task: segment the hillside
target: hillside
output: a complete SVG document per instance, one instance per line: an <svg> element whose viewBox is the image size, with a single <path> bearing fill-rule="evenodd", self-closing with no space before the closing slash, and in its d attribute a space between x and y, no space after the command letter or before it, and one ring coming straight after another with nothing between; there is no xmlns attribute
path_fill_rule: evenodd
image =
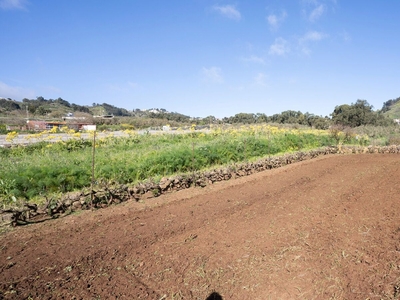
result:
<svg viewBox="0 0 400 300"><path fill-rule="evenodd" d="M23 99L22 101L18 101L8 98L0 98L0 117L9 119L18 118L62 119L61 118L71 114L79 114L87 117L96 116L102 116L106 115L118 117L133 117L169 120L179 122L189 122L191 118L188 116L175 112L169 112L164 109L157 109L155 108L144 110L137 109L130 111L124 108L120 108L106 103L101 104L93 103L92 106L84 106L71 103L61 98L53 99L45 99L42 97L38 97L35 99Z"/></svg>
<svg viewBox="0 0 400 300"><path fill-rule="evenodd" d="M399 98L386 101L383 105L382 110L385 115L392 119L400 119L400 96Z"/></svg>
<svg viewBox="0 0 400 300"><path fill-rule="evenodd" d="M8 98L0 98L0 117L18 116L22 116L30 118L60 118L64 116L69 113L77 112L81 112L90 114L91 113L88 107L70 103L62 98L54 99L45 99L42 97L38 97L35 99L23 99L23 101L18 101Z"/></svg>

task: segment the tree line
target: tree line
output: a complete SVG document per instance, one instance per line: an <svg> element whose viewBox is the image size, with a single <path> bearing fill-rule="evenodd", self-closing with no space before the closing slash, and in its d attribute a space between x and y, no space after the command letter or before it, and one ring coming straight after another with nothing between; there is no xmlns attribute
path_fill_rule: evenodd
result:
<svg viewBox="0 0 400 300"><path fill-rule="evenodd" d="M303 114L302 112L298 111L287 110L279 114L275 114L271 116L267 116L266 114L262 113L252 114L254 113L239 113L231 117L224 118L223 122L231 124L243 123L243 124L266 123L291 124L307 125L319 129L326 129L331 125L331 120L327 117L318 116L307 112L308 113Z"/></svg>
<svg viewBox="0 0 400 300"><path fill-rule="evenodd" d="M335 107L334 111L330 114L330 118L326 116L324 117L315 115L308 112L304 113L297 111L288 110L281 113L268 116L263 113L259 113L255 114L251 113L239 113L231 117L224 118L223 122L231 124L235 124L240 123L244 124L265 123L292 124L307 125L319 129L326 129L333 124L351 127L356 127L364 125L383 126L393 125L393 120L388 117L384 114L384 109L376 111L373 110L373 106L369 104L366 100L358 100L350 105L346 104L340 105ZM392 100L385 102L384 107L386 111L390 109L390 107L400 100L398 97L395 102Z"/></svg>
<svg viewBox="0 0 400 300"><path fill-rule="evenodd" d="M350 104L344 104L336 106L330 116L323 117L311 113L289 110L269 116L264 113L239 113L230 117L226 117L221 120L211 115L205 118L192 118L189 116L175 112L169 112L163 108L146 110L134 109L131 111L105 103L102 104L94 103L92 108L71 103L61 98L53 99L46 99L42 97L38 97L35 99L29 99L25 98L20 102L10 99L0 98L0 112L20 111L23 112L27 110L30 114L42 116L51 114L55 116L53 109L55 107L62 107L70 112L78 112L85 113L91 116L95 108L101 107L101 113L105 115L112 115L116 117L125 117L124 122L129 118L138 119L139 123L148 124L162 124L160 123L187 124L194 123L198 125L204 125L220 123L237 124L273 123L282 124L296 124L313 127L319 129L326 129L335 124L350 127L356 127L364 125L387 126L393 124L393 120L388 117L385 113L391 109L400 101L400 97L396 99L385 101L381 110L374 111L372 106L365 100L358 100L354 103ZM114 119L112 123L117 124L119 119ZM143 122L145 119L149 119L150 121ZM60 112L57 116L63 115ZM101 122L101 120L96 120L96 122ZM133 122L136 126L138 122Z"/></svg>
<svg viewBox="0 0 400 300"><path fill-rule="evenodd" d="M46 99L40 96L35 99L31 99L25 98L22 101L22 108L20 104L20 109L26 108L29 113L43 116L52 112L51 105L54 104L58 104L64 106L68 108L74 112L78 112L91 113L88 107L75 104L70 104L68 101L61 98L53 99Z"/></svg>

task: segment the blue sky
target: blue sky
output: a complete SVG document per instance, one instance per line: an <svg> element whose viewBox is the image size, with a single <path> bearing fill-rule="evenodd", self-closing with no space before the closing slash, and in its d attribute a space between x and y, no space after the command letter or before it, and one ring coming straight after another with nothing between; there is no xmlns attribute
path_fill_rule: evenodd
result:
<svg viewBox="0 0 400 300"><path fill-rule="evenodd" d="M288 110L298 110L324 116L331 114L336 105L353 103L360 99L366 100L378 110L386 100L400 97L400 33L400 0L241 0L227 1L203 0L119 0L109 1L87 0L0 0L0 96L17 100L42 96L47 99L60 97L72 103L87 105L104 102L131 110L136 109L162 108L194 117L216 116L220 117L231 116L240 112L273 114Z"/></svg>

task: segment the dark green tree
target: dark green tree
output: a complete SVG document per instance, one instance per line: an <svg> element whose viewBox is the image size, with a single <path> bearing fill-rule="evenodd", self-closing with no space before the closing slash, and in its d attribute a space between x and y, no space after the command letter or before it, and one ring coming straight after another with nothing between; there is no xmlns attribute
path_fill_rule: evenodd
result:
<svg viewBox="0 0 400 300"><path fill-rule="evenodd" d="M0 108L1 108L7 111L18 110L22 109L21 108L20 105L16 102L12 100L6 99L0 99Z"/></svg>
<svg viewBox="0 0 400 300"><path fill-rule="evenodd" d="M391 99L385 102L384 102L383 106L381 110L382 112L386 112L390 110L393 105L400 101L400 97L399 97L395 99Z"/></svg>
<svg viewBox="0 0 400 300"><path fill-rule="evenodd" d="M223 119L224 122L231 124L251 124L256 123L256 115L252 113L238 113L232 117L226 118Z"/></svg>
<svg viewBox="0 0 400 300"><path fill-rule="evenodd" d="M39 106L36 110L35 113L40 115L43 116L51 112L51 111L47 109L43 106Z"/></svg>
<svg viewBox="0 0 400 300"><path fill-rule="evenodd" d="M268 122L268 118L266 114L264 113L257 113L256 116L256 122L259 123L264 123Z"/></svg>
<svg viewBox="0 0 400 300"><path fill-rule="evenodd" d="M331 115L332 117L332 121L336 124L340 124L344 126L355 127L366 125L386 125L392 122L387 118L379 111L373 111L373 106L369 104L366 100L357 100L356 103L352 103L351 105L344 104L336 107Z"/></svg>

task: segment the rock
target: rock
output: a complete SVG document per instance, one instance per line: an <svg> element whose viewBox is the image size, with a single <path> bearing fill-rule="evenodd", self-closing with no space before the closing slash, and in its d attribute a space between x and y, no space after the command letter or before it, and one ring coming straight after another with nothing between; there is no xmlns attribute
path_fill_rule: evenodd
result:
<svg viewBox="0 0 400 300"><path fill-rule="evenodd" d="M69 199L71 199L73 201L79 200L82 194L80 193L82 192L73 192L69 194Z"/></svg>
<svg viewBox="0 0 400 300"><path fill-rule="evenodd" d="M72 203L72 208L75 209L80 209L82 206L81 201L76 201Z"/></svg>
<svg viewBox="0 0 400 300"><path fill-rule="evenodd" d="M141 192L141 191L138 187L134 187L130 189L130 192L133 194L140 194Z"/></svg>
<svg viewBox="0 0 400 300"><path fill-rule="evenodd" d="M13 220L13 213L5 213L1 215L1 223L11 223Z"/></svg>
<svg viewBox="0 0 400 300"><path fill-rule="evenodd" d="M166 178L162 178L159 184L159 186L162 190L166 190L169 186L171 183L171 181L170 180Z"/></svg>
<svg viewBox="0 0 400 300"><path fill-rule="evenodd" d="M199 179L196 181L196 185L201 187L205 187L207 185L205 181L201 179Z"/></svg>
<svg viewBox="0 0 400 300"><path fill-rule="evenodd" d="M60 199L64 202L68 201L66 200L71 200L71 204L74 201L79 200L82 194L81 192L70 192L66 194Z"/></svg>
<svg viewBox="0 0 400 300"><path fill-rule="evenodd" d="M142 199L147 199L154 198L154 195L152 191L149 191L147 192L142 195Z"/></svg>

